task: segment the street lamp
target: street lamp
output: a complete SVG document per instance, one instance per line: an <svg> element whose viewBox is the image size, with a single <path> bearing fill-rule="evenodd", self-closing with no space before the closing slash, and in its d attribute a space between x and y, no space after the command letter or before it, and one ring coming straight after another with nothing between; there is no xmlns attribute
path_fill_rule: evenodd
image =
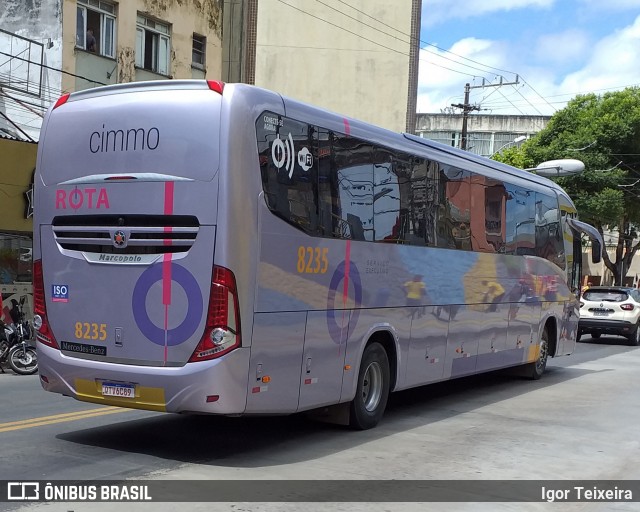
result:
<svg viewBox="0 0 640 512"><path fill-rule="evenodd" d="M508 146L512 144L516 144L522 142L528 138L528 137L523 135L515 138L515 139L504 144L495 151L493 152L491 156L493 156L497 154L503 149Z"/></svg>
<svg viewBox="0 0 640 512"><path fill-rule="evenodd" d="M560 159L543 162L534 168L523 169L529 171L544 177L560 177L576 175L584 171L585 166L582 161L575 159Z"/></svg>

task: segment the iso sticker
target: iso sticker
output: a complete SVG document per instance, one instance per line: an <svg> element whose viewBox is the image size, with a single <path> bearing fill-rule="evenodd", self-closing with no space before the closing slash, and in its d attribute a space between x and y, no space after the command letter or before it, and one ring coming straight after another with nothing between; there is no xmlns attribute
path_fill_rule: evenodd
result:
<svg viewBox="0 0 640 512"><path fill-rule="evenodd" d="M52 302L69 302L69 289L68 285L63 285L54 284L52 287Z"/></svg>

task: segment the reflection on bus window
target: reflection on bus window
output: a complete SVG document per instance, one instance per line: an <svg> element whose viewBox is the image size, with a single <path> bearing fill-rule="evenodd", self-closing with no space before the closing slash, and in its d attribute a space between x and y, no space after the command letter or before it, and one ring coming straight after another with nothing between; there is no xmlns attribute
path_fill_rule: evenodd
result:
<svg viewBox="0 0 640 512"><path fill-rule="evenodd" d="M456 249L471 250L470 209L470 173L464 170L444 165L442 171L445 196L445 207L441 217L439 232L441 241L439 246Z"/></svg>

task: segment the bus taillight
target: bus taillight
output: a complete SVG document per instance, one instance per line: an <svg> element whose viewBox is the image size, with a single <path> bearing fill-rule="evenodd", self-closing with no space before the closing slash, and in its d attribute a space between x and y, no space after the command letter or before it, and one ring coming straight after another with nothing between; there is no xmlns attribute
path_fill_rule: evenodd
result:
<svg viewBox="0 0 640 512"><path fill-rule="evenodd" d="M70 93L66 93L61 96L58 99L55 104L53 108L53 110L57 108L67 102L70 96Z"/></svg>
<svg viewBox="0 0 640 512"><path fill-rule="evenodd" d="M216 358L240 346L241 335L238 296L235 278L231 270L218 266L214 266L205 332L189 361L190 362L202 361Z"/></svg>
<svg viewBox="0 0 640 512"><path fill-rule="evenodd" d="M223 94L224 84L225 86L224 82L216 80L207 80L208 85L211 90L220 94Z"/></svg>
<svg viewBox="0 0 640 512"><path fill-rule="evenodd" d="M47 318L43 278L42 264L42 260L36 260L33 264L34 316L34 326L36 330L36 337L38 341L52 348L59 349L57 342L51 331Z"/></svg>

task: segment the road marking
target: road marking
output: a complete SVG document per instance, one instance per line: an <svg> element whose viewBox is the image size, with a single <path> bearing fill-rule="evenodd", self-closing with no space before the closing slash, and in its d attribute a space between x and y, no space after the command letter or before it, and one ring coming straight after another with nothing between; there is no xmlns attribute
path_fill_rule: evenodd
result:
<svg viewBox="0 0 640 512"><path fill-rule="evenodd" d="M75 412L22 420L4 423L0 423L0 433L5 432L35 427L84 419L116 413L125 412L130 412L132 409L113 407L103 407L101 408Z"/></svg>

